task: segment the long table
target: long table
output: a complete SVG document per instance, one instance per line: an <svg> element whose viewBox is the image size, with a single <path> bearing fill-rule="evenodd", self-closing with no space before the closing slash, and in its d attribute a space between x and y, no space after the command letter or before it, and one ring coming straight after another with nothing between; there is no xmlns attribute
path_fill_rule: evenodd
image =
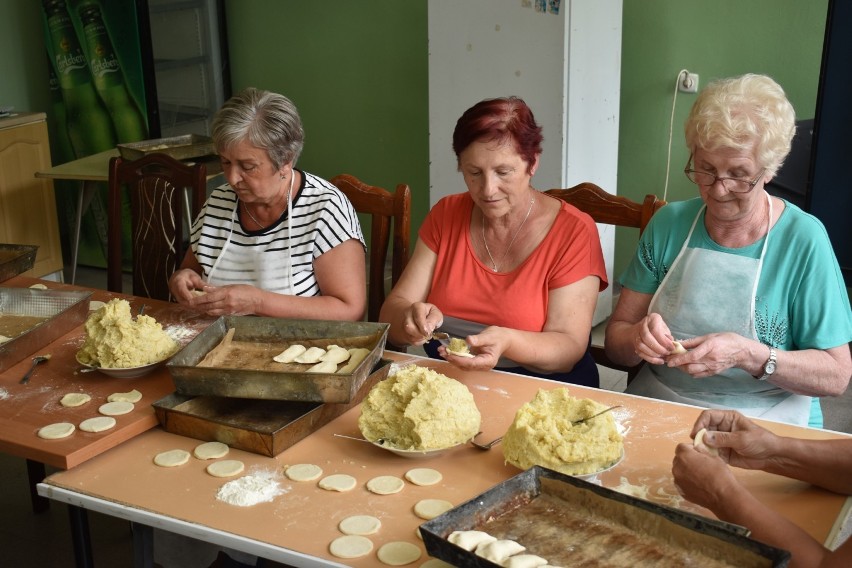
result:
<svg viewBox="0 0 852 568"><path fill-rule="evenodd" d="M227 481L205 474L206 462L194 459L179 468L160 468L151 459L160 452L177 448L191 451L200 441L154 428L70 470L52 475L37 487L41 495L76 506L224 546L294 566L380 566L375 553L359 559L340 561L329 554L328 544L339 535L337 522L352 514L370 514L381 518L382 529L371 537L376 548L387 542L402 540L423 547L415 532L422 521L412 511L419 499L436 498L460 504L520 471L505 463L499 445L485 452L466 444L434 458L406 459L361 441L336 436L360 437L357 422L360 410L357 406L274 458L232 449L227 457L245 462L246 474L276 475L285 493L270 502L247 507L232 506L216 499L217 490ZM617 467L598 476L596 483L643 496L652 501L709 516L709 512L683 500L674 486L670 471L675 445L689 440L688 434L699 412L698 408L498 372L465 372L443 362L389 352L385 355L400 364L413 363L434 369L467 385L482 414L482 440L494 439L506 431L520 405L532 399L539 389L568 388L573 396L593 399L605 405L622 404L613 414L625 431L625 457ZM820 542L824 542L844 510L845 497L786 478L757 471L735 470L735 475L767 505L795 522ZM365 482L378 475L402 476L412 467L430 467L442 472L443 481L432 487L408 485L399 494L380 496L366 491ZM325 475L344 472L357 478L358 487L342 494L319 489L316 482L291 482L281 474L288 464L311 463L321 466ZM778 434L810 438L844 437L840 433L762 422ZM150 562L150 537L142 537L145 553L136 557Z"/></svg>

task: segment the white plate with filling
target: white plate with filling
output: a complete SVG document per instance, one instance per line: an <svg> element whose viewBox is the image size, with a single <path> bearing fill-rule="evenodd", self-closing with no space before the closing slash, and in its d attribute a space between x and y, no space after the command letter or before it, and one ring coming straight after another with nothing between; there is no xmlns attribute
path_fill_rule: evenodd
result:
<svg viewBox="0 0 852 568"><path fill-rule="evenodd" d="M151 372L158 366L164 363L166 360L151 363L141 366L122 368L108 368L84 363L77 359L79 364L91 370L97 371L106 375L116 378L128 379L141 377Z"/></svg>
<svg viewBox="0 0 852 568"><path fill-rule="evenodd" d="M377 441L369 441L375 446L383 449L402 457L409 458L430 458L439 456L448 451L459 446L466 444L467 442L451 446L446 448L426 450L401 449L392 446L387 442L383 440L379 440Z"/></svg>
<svg viewBox="0 0 852 568"><path fill-rule="evenodd" d="M595 472L584 474L572 475L574 477L588 481L592 481L599 475L603 473L607 472L611 470L620 464L624 458L624 450L622 447L622 451L618 459L617 459L609 465Z"/></svg>

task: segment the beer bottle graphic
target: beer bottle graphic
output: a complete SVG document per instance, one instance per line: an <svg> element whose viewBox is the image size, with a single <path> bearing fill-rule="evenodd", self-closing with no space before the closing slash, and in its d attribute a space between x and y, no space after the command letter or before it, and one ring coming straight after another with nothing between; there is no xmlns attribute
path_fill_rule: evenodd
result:
<svg viewBox="0 0 852 568"><path fill-rule="evenodd" d="M127 88L119 60L102 17L100 4L94 2L85 2L78 7L78 13L81 21L89 58L89 65L96 90L110 114L119 144L147 139L148 134L146 122L136 103Z"/></svg>
<svg viewBox="0 0 852 568"><path fill-rule="evenodd" d="M111 120L94 88L87 63L71 19L68 13L65 0L42 0L45 13L52 47L54 64L65 105L67 130L77 159L116 147L116 140Z"/></svg>

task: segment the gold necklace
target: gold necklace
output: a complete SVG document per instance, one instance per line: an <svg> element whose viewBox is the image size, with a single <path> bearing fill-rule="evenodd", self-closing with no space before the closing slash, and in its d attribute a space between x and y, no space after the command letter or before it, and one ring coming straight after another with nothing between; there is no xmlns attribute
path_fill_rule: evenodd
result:
<svg viewBox="0 0 852 568"><path fill-rule="evenodd" d="M482 220L482 240L491 263L493 272L499 272L500 268L507 257L514 243L529 217L535 202L535 193L533 193L527 213L519 227L507 247L499 264L496 263L488 246L485 236L485 219L484 214Z"/></svg>
<svg viewBox="0 0 852 568"><path fill-rule="evenodd" d="M265 228L253 215L249 209L247 203L241 201L244 209L249 216L256 225L261 229ZM289 204L292 192L295 175L294 172L291 172L291 178L289 187L287 195L287 203Z"/></svg>
<svg viewBox="0 0 852 568"><path fill-rule="evenodd" d="M256 225L260 228L264 228L262 224L255 218L249 209L247 203L243 202L244 209L249 216Z"/></svg>

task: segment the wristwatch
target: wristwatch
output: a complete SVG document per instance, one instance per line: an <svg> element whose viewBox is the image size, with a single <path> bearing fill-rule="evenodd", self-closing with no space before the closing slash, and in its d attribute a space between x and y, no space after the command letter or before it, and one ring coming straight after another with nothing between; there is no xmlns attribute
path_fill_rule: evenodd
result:
<svg viewBox="0 0 852 568"><path fill-rule="evenodd" d="M764 381L770 378L776 369L776 360L777 356L776 352L774 348L770 347L769 352L769 357L763 367L763 373L760 377L756 377L761 381Z"/></svg>

